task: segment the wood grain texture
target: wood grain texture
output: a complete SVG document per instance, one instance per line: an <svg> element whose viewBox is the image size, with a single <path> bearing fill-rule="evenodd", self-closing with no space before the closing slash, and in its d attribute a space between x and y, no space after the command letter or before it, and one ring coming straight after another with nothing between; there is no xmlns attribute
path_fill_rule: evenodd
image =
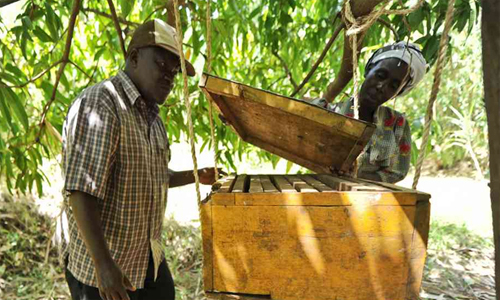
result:
<svg viewBox="0 0 500 300"><path fill-rule="evenodd" d="M285 193L296 193L297 191L284 176L280 175L274 175L276 176L272 176L271 179L274 183L280 192Z"/></svg>
<svg viewBox="0 0 500 300"><path fill-rule="evenodd" d="M430 220L430 203L426 201L417 202L416 209L416 214L414 226L414 232L412 240L411 257L410 255L407 288L407 299L412 300L416 300L420 299L420 290L423 276L423 272L425 264Z"/></svg>
<svg viewBox="0 0 500 300"><path fill-rule="evenodd" d="M247 176L246 174L242 174L237 176L235 184L234 184L232 192L235 193L242 193L246 191L245 188L246 186Z"/></svg>
<svg viewBox="0 0 500 300"><path fill-rule="evenodd" d="M347 170L371 137L374 130L374 125L334 113L301 100L286 97L206 74L204 74L200 87L206 94L210 94L219 109L240 136L244 140L270 152L317 172L328 173L332 170Z"/></svg>
<svg viewBox="0 0 500 300"><path fill-rule="evenodd" d="M406 293L408 268L407 260L413 236L414 207L400 207L382 206L369 211L362 207L269 207L213 206L214 248L214 289L220 291L254 294L269 295L274 299L289 300L356 299L402 299Z"/></svg>
<svg viewBox="0 0 500 300"><path fill-rule="evenodd" d="M250 182L249 193L263 193L264 191L260 178L258 175L250 175Z"/></svg>
<svg viewBox="0 0 500 300"><path fill-rule="evenodd" d="M319 191L312 186L307 183L298 176L294 175L287 175L285 177L297 191L302 192L312 192L314 193Z"/></svg>
<svg viewBox="0 0 500 300"><path fill-rule="evenodd" d="M261 175L259 176L264 192L268 192L275 193L279 192L275 185L273 183L268 175Z"/></svg>
<svg viewBox="0 0 500 300"><path fill-rule="evenodd" d="M241 192L211 194L212 200L203 205L211 207L211 233L203 229L204 256L209 255L213 270L204 270L205 291L212 292L211 299L249 299L302 300L353 299L360 300L384 299L397 300L416 300L419 292L426 255L430 205L428 199L418 200L423 196L412 190L395 190L361 180L341 179L331 175L252 175L238 176L234 182L233 192L239 182ZM233 195L232 202L219 200L213 201L221 196ZM302 190L313 188L316 192L298 192ZM364 187L374 190L360 191ZM205 243L205 239L211 239L211 243Z"/></svg>
<svg viewBox="0 0 500 300"><path fill-rule="evenodd" d="M300 175L300 178L316 189L321 192L332 192L337 191L332 188L328 186L322 182L310 175Z"/></svg>
<svg viewBox="0 0 500 300"><path fill-rule="evenodd" d="M203 241L202 239L203 255L203 282L205 290L213 290L213 272L214 268L213 263L213 248L212 207L210 202L201 205L201 225L202 233Z"/></svg>

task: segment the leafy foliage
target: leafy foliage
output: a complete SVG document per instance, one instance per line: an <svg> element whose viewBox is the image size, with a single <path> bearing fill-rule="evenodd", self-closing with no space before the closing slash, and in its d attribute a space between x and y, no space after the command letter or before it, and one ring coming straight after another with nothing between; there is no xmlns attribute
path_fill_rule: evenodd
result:
<svg viewBox="0 0 500 300"><path fill-rule="evenodd" d="M47 179L39 168L44 159L53 159L61 152L60 135L65 114L73 99L85 88L116 73L125 63L106 1L84 1L78 17L68 63L64 69L55 96L55 101L51 102L58 69L64 52L73 1L27 0L13 21L6 22L7 16L2 14L0 26L0 172L9 190L31 191L35 188L42 193L42 181ZM211 0L213 27L213 74L286 95L295 89L290 77L299 83L311 68L340 21L335 17L341 8L342 1L252 0ZM401 39L410 36L423 46L424 53L429 62L434 63L446 8L447 0L427 0L422 7L408 16L411 34L400 16L383 16L384 20L392 24ZM183 3L181 14L187 57L196 63L197 71L201 73L206 51L206 0L188 0ZM135 26L152 17L168 19L167 2L158 0L117 0L115 4L117 9L127 45ZM238 168L234 158L257 154L262 160L276 164L279 158L243 142L215 117L219 160L232 170ZM176 88L160 111L172 142L177 142L186 137L187 132L185 108L181 100L181 81L178 77ZM338 39L299 97L317 97L335 77L340 64L342 39ZM189 81L196 138L205 148L211 146L207 102L196 86L198 77ZM479 10L479 0L457 0L454 21L454 32L471 32L476 23ZM377 22L369 31L365 40L365 49L370 50L394 40L391 31ZM42 123L42 115L47 107L47 114ZM400 7L395 1L394 8Z"/></svg>

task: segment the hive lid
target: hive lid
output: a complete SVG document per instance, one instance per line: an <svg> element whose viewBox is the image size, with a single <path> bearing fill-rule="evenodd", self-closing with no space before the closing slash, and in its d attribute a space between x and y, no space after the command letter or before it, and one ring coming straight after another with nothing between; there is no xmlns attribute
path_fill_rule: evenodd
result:
<svg viewBox="0 0 500 300"><path fill-rule="evenodd" d="M210 101L214 103L219 112L227 122L243 140L263 149L318 173L334 173L340 170L346 172L366 145L374 131L375 125L326 110L302 100L295 99L204 73L200 83L200 87Z"/></svg>

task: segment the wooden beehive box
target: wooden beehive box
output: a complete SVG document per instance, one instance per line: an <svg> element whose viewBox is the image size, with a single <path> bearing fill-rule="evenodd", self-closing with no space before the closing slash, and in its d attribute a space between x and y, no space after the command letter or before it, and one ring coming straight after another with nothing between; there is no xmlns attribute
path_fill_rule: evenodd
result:
<svg viewBox="0 0 500 300"><path fill-rule="evenodd" d="M202 227L204 262L203 277L205 290L210 299L255 299L268 298L282 300L397 300L418 299L419 292L425 260L430 208L429 195L391 185L324 175L242 175L226 178L202 206Z"/></svg>
<svg viewBox="0 0 500 300"><path fill-rule="evenodd" d="M283 96L210 75L204 74L199 86L227 122L242 139L318 173L309 175L243 175L227 178L215 186L215 190L202 205L202 221L204 264L204 288L209 298L224 299L332 300L398 300L417 299L425 260L429 218L429 195L391 185L340 177L332 174L348 170L369 140L374 130L374 125L328 111L303 101Z"/></svg>

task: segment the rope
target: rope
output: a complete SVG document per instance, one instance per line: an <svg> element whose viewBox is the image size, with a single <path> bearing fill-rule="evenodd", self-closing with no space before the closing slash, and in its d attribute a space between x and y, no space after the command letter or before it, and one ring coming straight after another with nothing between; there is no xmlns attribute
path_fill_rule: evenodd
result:
<svg viewBox="0 0 500 300"><path fill-rule="evenodd" d="M211 18L210 1L212 0L207 0L206 16L207 44L207 59L206 63L207 67L207 72L210 73L211 71L212 49L211 24ZM211 135L214 151L214 158L215 178L219 178L217 163L218 142L216 139L213 118L213 111L212 102L208 100L209 118L210 125Z"/></svg>
<svg viewBox="0 0 500 300"><path fill-rule="evenodd" d="M436 100L439 88L444 61L448 46L448 34L451 28L454 10L454 6L455 0L449 0L445 19L445 23L440 42L438 57L434 74L434 80L426 113L425 124L419 156L418 157L414 179L412 186L413 189L416 189L421 174L421 170L427 146L430 130L433 112L433 107Z"/></svg>
<svg viewBox="0 0 500 300"><path fill-rule="evenodd" d="M183 87L184 101L187 109L188 121L189 133L189 137L191 149L191 153L194 167L193 169L193 173L195 180L195 184L197 196L197 201L200 215L201 213L201 200L199 184L198 167L196 155L195 145L194 138L194 132L192 119L192 115L191 104L189 100L189 95L188 82L185 59L182 45L183 37L180 19L178 0L174 0L174 8L175 20L176 28L178 36L177 41L177 46L178 50L181 60L181 65L183 80Z"/></svg>

